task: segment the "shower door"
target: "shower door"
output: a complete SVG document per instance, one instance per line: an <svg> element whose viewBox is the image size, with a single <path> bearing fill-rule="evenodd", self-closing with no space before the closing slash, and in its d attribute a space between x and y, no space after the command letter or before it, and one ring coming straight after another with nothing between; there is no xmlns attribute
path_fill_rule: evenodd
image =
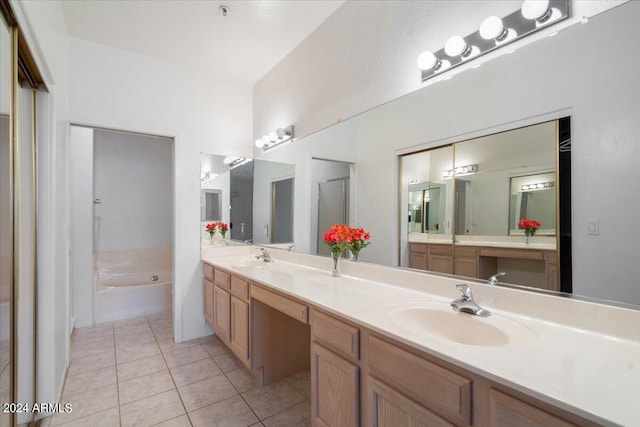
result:
<svg viewBox="0 0 640 427"><path fill-rule="evenodd" d="M319 182L318 195L318 230L317 251L318 255L330 255L329 247L324 243L323 234L334 224L346 224L348 217L348 194L349 178L344 178L320 183Z"/></svg>

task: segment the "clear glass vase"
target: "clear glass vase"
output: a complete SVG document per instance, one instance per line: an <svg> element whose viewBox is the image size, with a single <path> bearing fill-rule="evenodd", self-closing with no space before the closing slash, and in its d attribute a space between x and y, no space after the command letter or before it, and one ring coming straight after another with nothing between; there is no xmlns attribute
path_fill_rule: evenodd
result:
<svg viewBox="0 0 640 427"><path fill-rule="evenodd" d="M331 254L333 263L332 274L333 277L340 277L340 263L341 255L343 255L339 252L332 252Z"/></svg>
<svg viewBox="0 0 640 427"><path fill-rule="evenodd" d="M359 258L359 254L360 252L359 248L358 250L351 249L351 261L354 262L358 262Z"/></svg>

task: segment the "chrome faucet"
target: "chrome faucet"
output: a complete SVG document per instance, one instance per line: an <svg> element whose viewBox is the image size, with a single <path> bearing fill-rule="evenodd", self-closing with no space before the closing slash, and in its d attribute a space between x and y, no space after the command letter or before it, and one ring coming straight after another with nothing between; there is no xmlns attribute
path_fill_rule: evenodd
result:
<svg viewBox="0 0 640 427"><path fill-rule="evenodd" d="M292 244L288 246L286 250L289 251L291 251L295 246L295 244Z"/></svg>
<svg viewBox="0 0 640 427"><path fill-rule="evenodd" d="M275 261L272 259L270 254L267 248L261 248L259 249L263 252L262 253L261 255L256 255L255 258L257 259L261 259L265 262L270 263Z"/></svg>
<svg viewBox="0 0 640 427"><path fill-rule="evenodd" d="M481 307L474 301L473 296L471 290L468 285L464 284L459 284L455 286L459 291L461 293L461 297L455 300L450 304L452 308L456 311L468 313L482 317L488 317L491 313L487 310Z"/></svg>
<svg viewBox="0 0 640 427"><path fill-rule="evenodd" d="M497 285L499 282L499 277L507 275L506 274L506 272L499 272L495 274L488 278L488 283L491 285Z"/></svg>

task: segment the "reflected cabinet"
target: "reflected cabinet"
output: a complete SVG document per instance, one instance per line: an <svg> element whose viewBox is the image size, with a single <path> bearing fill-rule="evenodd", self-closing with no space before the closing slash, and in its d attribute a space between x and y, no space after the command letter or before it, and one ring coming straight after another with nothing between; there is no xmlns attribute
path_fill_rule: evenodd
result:
<svg viewBox="0 0 640 427"><path fill-rule="evenodd" d="M571 292L570 159L569 117L480 137L401 156L401 218L406 218L406 226L400 225L406 233L406 253L402 264L411 268L486 280L499 272L505 272L503 282L550 290Z"/></svg>

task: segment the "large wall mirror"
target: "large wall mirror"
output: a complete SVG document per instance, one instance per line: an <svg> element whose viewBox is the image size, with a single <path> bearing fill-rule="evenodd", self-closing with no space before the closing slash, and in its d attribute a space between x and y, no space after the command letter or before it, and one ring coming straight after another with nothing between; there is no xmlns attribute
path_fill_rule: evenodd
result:
<svg viewBox="0 0 640 427"><path fill-rule="evenodd" d="M401 156L401 180L403 184L401 199L408 199L405 212L403 203L400 216L408 219L409 256L405 267L488 280L492 278L508 283L555 291L571 291L570 274L562 282L560 273L562 269L571 269L571 257L558 255L559 205L559 168L556 160L559 155L559 127L568 127L568 120L554 120L468 140ZM527 220L540 224L531 236L522 227ZM564 210L570 209L570 197L564 193L561 205ZM570 245L570 240L565 240L562 245Z"/></svg>
<svg viewBox="0 0 640 427"><path fill-rule="evenodd" d="M288 248L293 244L295 164L243 158L201 153L201 240L203 246L210 246L213 242L205 227L208 223L219 221L225 222L229 227L226 238L232 241L265 245L283 245Z"/></svg>

